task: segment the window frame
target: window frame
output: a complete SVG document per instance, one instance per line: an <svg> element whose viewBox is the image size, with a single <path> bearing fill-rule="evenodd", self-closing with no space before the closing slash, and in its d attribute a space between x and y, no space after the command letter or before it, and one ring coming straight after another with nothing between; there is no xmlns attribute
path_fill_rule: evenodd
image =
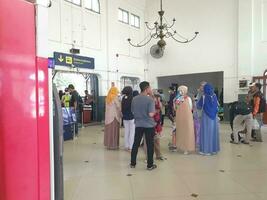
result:
<svg viewBox="0 0 267 200"><path fill-rule="evenodd" d="M85 9L95 13L100 14L101 12L100 13L101 7L100 2L101 1L97 0L98 2L99 7L99 11L96 11L92 9L94 8L89 8L85 6L85 2L84 4L84 7ZM92 0L90 0L91 2L91 5L94 5L92 3L93 3ZM85 1L86 0L84 0L84 1ZM92 7L93 7L93 6L92 6Z"/></svg>
<svg viewBox="0 0 267 200"><path fill-rule="evenodd" d="M122 23L127 24L129 25L130 23L130 19L129 15L130 17L130 12L124 9L120 8L118 8L118 12L121 11L122 13L122 20L118 19L118 21ZM127 14L127 22L124 22L123 19L123 13L126 12Z"/></svg>
<svg viewBox="0 0 267 200"><path fill-rule="evenodd" d="M131 26L136 28L140 29L141 24L141 20L140 16L139 16L135 14L131 13L130 16L131 18L132 16L134 20L134 24L131 24L131 21L130 24ZM140 26L136 26L135 23L136 18L137 18L139 23L137 24Z"/></svg>
<svg viewBox="0 0 267 200"><path fill-rule="evenodd" d="M80 0L80 4L77 4L72 1L74 0L63 0L66 2L77 6L82 7L82 0Z"/></svg>

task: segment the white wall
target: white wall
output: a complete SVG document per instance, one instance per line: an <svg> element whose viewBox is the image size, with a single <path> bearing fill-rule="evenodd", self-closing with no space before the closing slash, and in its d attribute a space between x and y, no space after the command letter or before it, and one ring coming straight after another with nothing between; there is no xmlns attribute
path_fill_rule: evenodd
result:
<svg viewBox="0 0 267 200"><path fill-rule="evenodd" d="M225 103L237 100L237 95L241 92L238 88L238 80L245 78L250 80L252 76L262 75L267 63L267 16L267 0L204 0L200 1L194 0L163 0L163 8L166 12L165 16L170 22L174 16L178 20L175 27L183 36L192 37L195 31L200 31L199 37L190 44L179 44L170 39L166 39L167 44L164 57L157 60L152 58L149 54L149 48L157 42L153 40L147 48L134 48L129 46L126 40L130 36L136 42L142 40L147 33L144 27L144 21L154 22L157 18L157 12L159 8L159 0L100 0L101 10L100 15L71 4L62 0L52 0L53 4L49 10L49 56L53 56L54 50L68 53L75 39L75 47L81 49L81 55L96 58L96 70L86 70L100 75L101 95L105 95L110 84L113 80L120 87L119 81L121 76L130 76L148 80L157 88L157 77L162 76L224 71L224 98ZM118 22L117 15L119 7L141 16L141 30Z"/></svg>
<svg viewBox="0 0 267 200"><path fill-rule="evenodd" d="M144 76L144 54L142 49L138 49L130 48L127 42L127 38L131 37L137 40L144 37L144 31L143 26L139 29L118 22L118 8L120 7L140 16L142 25L143 24L144 18L145 0L100 0L100 14L95 13L70 3L63 0L52 0L52 7L48 9L49 15L49 21L48 25L49 29L49 56L53 56L53 52L55 51L68 53L73 44L75 47L80 49L80 55L95 58L95 69L85 71L98 74L100 78L100 95L106 95L107 91L111 84L111 82L115 82L120 89L120 76L126 76L137 77L142 80ZM119 57L115 56L119 53ZM57 67L58 69L62 69L61 67Z"/></svg>
<svg viewBox="0 0 267 200"><path fill-rule="evenodd" d="M267 0L240 0L239 3L239 48L238 71L239 79L246 78L250 79L253 76L259 76L263 75L264 70L267 69L267 7Z"/></svg>
<svg viewBox="0 0 267 200"><path fill-rule="evenodd" d="M237 36L238 22L238 1L234 0L202 0L201 2L194 0L165 0L163 3L163 8L166 12L166 18L171 21L174 16L177 20L175 29L184 36L192 37L195 31L199 31L200 33L197 39L188 44L180 44L175 42L171 39L166 39L167 44L164 57L160 59L154 59L149 55L149 62L147 66L148 70L149 78L155 87L157 86L156 77L161 76L175 75L196 73L220 71L224 71L224 76L225 102L229 102L235 100L237 97L237 62L238 58L237 51L238 40ZM159 8L159 1L148 0L147 5L149 5L148 10L148 20L153 23L156 19L156 12Z"/></svg>

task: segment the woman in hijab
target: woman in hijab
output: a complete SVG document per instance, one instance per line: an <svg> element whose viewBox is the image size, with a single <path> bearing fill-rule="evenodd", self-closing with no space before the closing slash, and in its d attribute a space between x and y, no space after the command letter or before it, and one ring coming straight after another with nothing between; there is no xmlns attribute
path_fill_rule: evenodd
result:
<svg viewBox="0 0 267 200"><path fill-rule="evenodd" d="M178 92L176 97L174 100L174 108L176 112L176 138L177 148L180 150L184 152L184 154L188 154L190 152L194 152L195 150L195 139L194 128L192 110L192 102L191 98L187 95L188 89L186 86L181 86L178 88Z"/></svg>
<svg viewBox="0 0 267 200"><path fill-rule="evenodd" d="M209 155L216 154L218 153L220 149L219 138L219 127L217 114L218 112L218 105L219 107L218 101L213 89L212 85L211 85L207 83L204 87L204 94L200 99L197 104L198 109L202 110L202 114L200 130L200 143L199 150L200 154L205 155Z"/></svg>
<svg viewBox="0 0 267 200"><path fill-rule="evenodd" d="M125 129L124 139L125 141L125 150L130 151L131 151L133 144L134 140L135 130L134 118L133 114L131 110L131 106L133 98L133 91L131 87L129 86L127 86L123 89L122 94L124 95L122 99L122 104L121 102L122 108L123 122Z"/></svg>
<svg viewBox="0 0 267 200"><path fill-rule="evenodd" d="M104 144L107 148L108 149L112 150L120 148L119 147L119 133L120 127L121 109L121 105L118 98L119 92L117 88L116 87L112 87L109 91L107 96L106 99L106 104L105 121L104 140Z"/></svg>

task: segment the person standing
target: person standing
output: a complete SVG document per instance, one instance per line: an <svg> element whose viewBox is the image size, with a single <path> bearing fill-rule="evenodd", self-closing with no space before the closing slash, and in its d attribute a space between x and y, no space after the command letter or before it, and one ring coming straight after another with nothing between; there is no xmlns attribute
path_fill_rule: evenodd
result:
<svg viewBox="0 0 267 200"><path fill-rule="evenodd" d="M69 84L68 89L70 91L71 95L70 102L70 106L73 110L75 114L76 118L75 127L75 134L77 137L78 133L78 123L80 119L81 106L79 105L80 103L80 97L73 84Z"/></svg>
<svg viewBox="0 0 267 200"><path fill-rule="evenodd" d="M106 98L106 103L105 120L104 139L104 145L110 150L115 150L119 148L119 137L120 127L121 109L121 105L118 97L119 93L118 89L114 86L109 90L107 97Z"/></svg>
<svg viewBox="0 0 267 200"><path fill-rule="evenodd" d="M207 84L207 82L206 81L202 81L201 83L200 81L200 86L198 90L198 92L196 98L196 102L200 102L199 101L204 94L204 90L203 92L205 84ZM198 109L197 112L199 119L201 118L202 114L202 109Z"/></svg>
<svg viewBox="0 0 267 200"><path fill-rule="evenodd" d="M125 150L131 151L133 146L135 130L134 118L131 108L133 97L133 91L131 87L129 86L128 86L124 88L122 92L123 96L121 106L122 108L123 122L125 130L124 138L125 142Z"/></svg>
<svg viewBox="0 0 267 200"><path fill-rule="evenodd" d="M154 145L154 150L156 155L156 159L159 160L163 161L164 159L161 153L160 146L160 140L162 136L161 113L162 104L161 102L161 98L159 94L154 94L155 108L156 111L154 116L154 120L156 124L155 127Z"/></svg>
<svg viewBox="0 0 267 200"><path fill-rule="evenodd" d="M218 112L218 105L219 107L218 101L213 88L209 83L206 83L204 87L204 94L200 99L197 104L197 108L201 110L202 112L201 120L200 133L200 142L199 153L203 155L210 155L217 154L220 150L219 131Z"/></svg>
<svg viewBox="0 0 267 200"><path fill-rule="evenodd" d="M173 106L173 101L176 96L176 88L175 88L172 86L168 88L170 89L169 94L170 94L168 104L168 117L172 123L172 125L174 125L175 117Z"/></svg>
<svg viewBox="0 0 267 200"><path fill-rule="evenodd" d="M85 93L84 102L85 105L91 105L92 107L93 100L93 96L89 94L88 90L85 90L84 93Z"/></svg>
<svg viewBox="0 0 267 200"><path fill-rule="evenodd" d="M167 105L165 96L162 89L159 89L158 91L160 96L161 106L162 104L161 109L161 126L165 125L164 124L164 120L166 112L166 110L165 106Z"/></svg>
<svg viewBox="0 0 267 200"><path fill-rule="evenodd" d="M259 83L254 83L252 86L252 91L253 97L251 101L253 119L256 119L259 125L259 129L255 130L254 129L252 133L253 141L260 142L262 142L261 127L263 123L262 121L263 115L264 111L265 113L266 102L265 97L264 99L262 92L261 94L261 89L262 85Z"/></svg>
<svg viewBox="0 0 267 200"><path fill-rule="evenodd" d="M178 89L178 93L174 101L174 108L176 111L176 136L177 148L182 151L185 153L183 154L187 154L190 152L194 152L195 150L195 140L194 127L192 111L193 107L192 106L192 102L191 98L187 95L188 89L186 86L180 86Z"/></svg>
<svg viewBox="0 0 267 200"><path fill-rule="evenodd" d="M64 95L63 95L61 100L62 104L63 105L65 106L63 107L69 108L70 106L70 102L71 96L69 92L68 88L65 88L65 92Z"/></svg>
<svg viewBox="0 0 267 200"><path fill-rule="evenodd" d="M153 118L155 114L155 103L152 97L152 91L149 82L144 81L140 83L141 94L140 95L135 97L132 102L132 111L134 115L136 129L135 127L135 135L134 142L131 154L131 161L130 166L131 168L135 168L136 164L136 158L138 153L138 149L144 133L145 137L147 146L147 170L152 170L158 167L154 164L153 158L154 150L154 142L155 128L154 130L155 123Z"/></svg>

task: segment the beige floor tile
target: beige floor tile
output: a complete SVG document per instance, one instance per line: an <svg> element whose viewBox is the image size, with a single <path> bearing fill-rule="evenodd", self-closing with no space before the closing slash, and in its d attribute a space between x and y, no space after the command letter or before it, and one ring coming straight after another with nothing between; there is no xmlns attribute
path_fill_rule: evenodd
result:
<svg viewBox="0 0 267 200"><path fill-rule="evenodd" d="M163 173L159 173L159 170L164 170L164 168L160 168L150 172L138 173L130 178L133 190L134 198L148 198L171 197L184 195L183 196L189 195L190 193L186 185L180 177L174 174Z"/></svg>
<svg viewBox="0 0 267 200"><path fill-rule="evenodd" d="M232 172L227 175L232 178L234 181L238 183L244 187L249 191L253 193L267 193L267 170L265 171L250 171Z"/></svg>
<svg viewBox="0 0 267 200"><path fill-rule="evenodd" d="M258 193L254 195L257 195L260 199L261 200L267 200L267 190L263 193Z"/></svg>
<svg viewBox="0 0 267 200"><path fill-rule="evenodd" d="M235 194L248 193L248 191L243 187L239 184L232 180L228 177L222 173L218 172L217 173L203 174L190 174L192 175L187 174L183 175L183 178L190 189L191 192L194 193L203 195L214 194Z"/></svg>
<svg viewBox="0 0 267 200"><path fill-rule="evenodd" d="M130 184L129 177L128 177L124 175L119 176L115 175L117 176L106 176L98 177L86 176L82 177L80 182L75 192L73 200L82 200L95 199L99 200L110 199L123 199L127 200L132 198L132 196Z"/></svg>
<svg viewBox="0 0 267 200"><path fill-rule="evenodd" d="M65 200L86 200L90 199L99 200L148 200L152 199L159 200L209 200L213 199L220 200L267 200L267 134L263 135L264 143L252 143L253 146L243 145L234 145L229 143L230 126L227 124L221 124L221 151L218 155L210 157L201 156L196 154L186 156L177 152L173 153L168 151L168 144L171 139L171 129L167 120L167 125L164 129L164 136L161 141L161 146L162 154L168 159L164 161L155 161L159 168L151 172L146 170L145 155L141 148L139 151L136 169L129 169L130 153L123 150L123 129L120 139L120 144L121 150L117 151L109 151L104 148L103 143L103 126L93 126L82 129L80 135L77 140L64 142L64 160ZM192 193L198 194L197 199L191 196Z"/></svg>
<svg viewBox="0 0 267 200"><path fill-rule="evenodd" d="M205 196L201 196L197 199L200 200L258 200L258 196L257 196L253 194L234 194L230 195L215 195Z"/></svg>
<svg viewBox="0 0 267 200"><path fill-rule="evenodd" d="M64 200L72 200L76 189L77 189L78 186L80 181L80 177L75 177L77 178L72 178L64 181Z"/></svg>

